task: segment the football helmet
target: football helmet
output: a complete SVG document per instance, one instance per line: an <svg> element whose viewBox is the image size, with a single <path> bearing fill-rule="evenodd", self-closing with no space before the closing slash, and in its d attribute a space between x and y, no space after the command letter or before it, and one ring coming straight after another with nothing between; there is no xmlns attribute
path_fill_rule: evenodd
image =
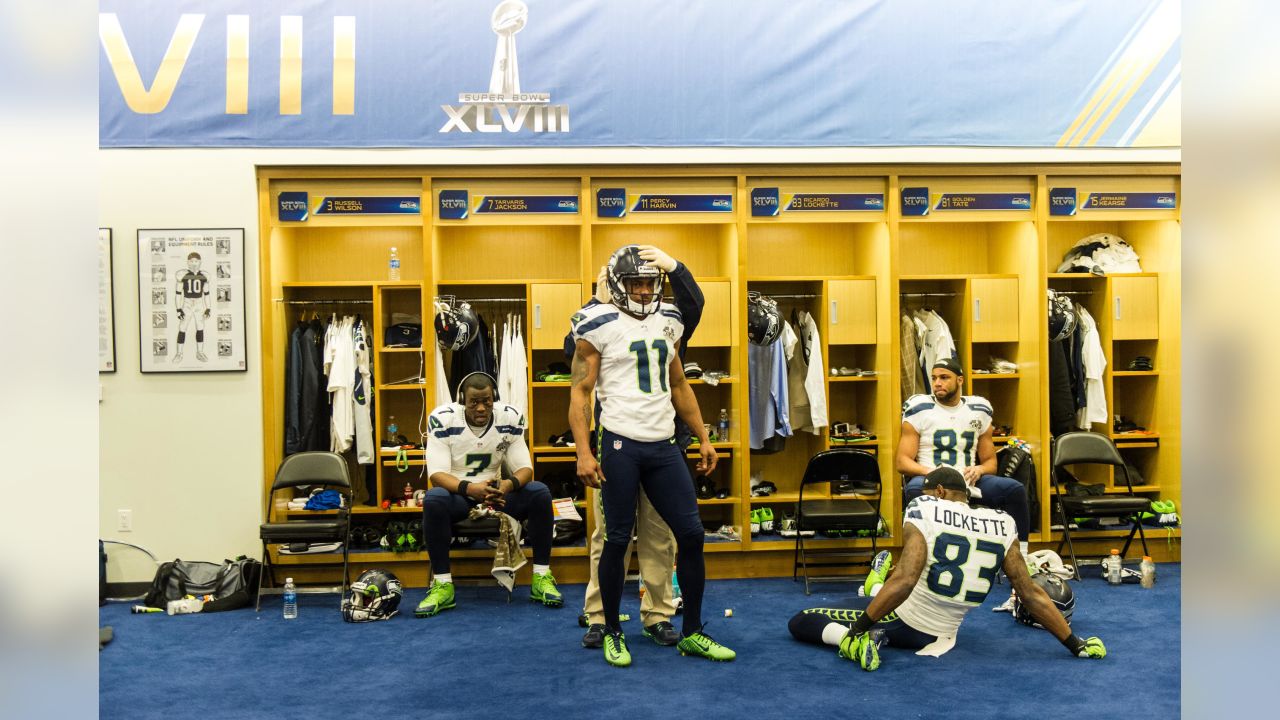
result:
<svg viewBox="0 0 1280 720"><path fill-rule="evenodd" d="M389 571L380 569L370 569L363 572L351 585L342 603L343 620L347 622L367 622L390 619L396 614L403 595L401 583L395 575Z"/></svg>
<svg viewBox="0 0 1280 720"><path fill-rule="evenodd" d="M1077 320L1074 305L1068 296L1048 290L1048 312L1049 334L1052 341L1060 341L1070 336L1076 330Z"/></svg>
<svg viewBox="0 0 1280 720"><path fill-rule="evenodd" d="M775 301L770 298L755 291L749 291L748 296L748 325L747 332L749 341L753 344L765 346L770 345L776 341L782 330L782 318Z"/></svg>
<svg viewBox="0 0 1280 720"><path fill-rule="evenodd" d="M453 304L437 303L434 324L438 345L444 350L460 351L470 345L479 334L479 318L469 304L464 301Z"/></svg>
<svg viewBox="0 0 1280 720"><path fill-rule="evenodd" d="M651 315L659 311L666 276L665 272L640 257L638 245L628 245L616 250L607 263L607 287L613 303L620 308L635 315L644 316ZM627 281L650 278L654 280L653 292L649 300L643 303L632 300L627 290Z"/></svg>
<svg viewBox="0 0 1280 720"><path fill-rule="evenodd" d="M1043 589L1058 610L1069 624L1075 605L1074 593L1066 581L1049 572L1036 572L1031 578L1034 583ZM1013 605L1013 617L1020 623L1037 627L1042 627L1032 615L1028 608L1015 595Z"/></svg>

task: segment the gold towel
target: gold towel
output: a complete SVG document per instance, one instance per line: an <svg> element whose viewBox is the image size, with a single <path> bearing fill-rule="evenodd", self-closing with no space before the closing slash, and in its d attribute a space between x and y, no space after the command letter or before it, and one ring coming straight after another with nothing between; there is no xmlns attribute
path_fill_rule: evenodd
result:
<svg viewBox="0 0 1280 720"><path fill-rule="evenodd" d="M520 525L510 516L487 506L477 505L471 509L469 517L474 520L489 517L496 517L500 524L500 534L498 539L491 574L509 593L514 589L516 572L528 562L520 545Z"/></svg>

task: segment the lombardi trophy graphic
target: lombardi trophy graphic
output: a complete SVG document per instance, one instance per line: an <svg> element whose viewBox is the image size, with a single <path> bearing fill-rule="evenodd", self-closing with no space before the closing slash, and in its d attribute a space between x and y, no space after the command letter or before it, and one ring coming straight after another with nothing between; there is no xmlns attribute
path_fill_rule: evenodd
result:
<svg viewBox="0 0 1280 720"><path fill-rule="evenodd" d="M489 89L490 93L509 98L520 93L520 88L515 39L515 35L526 25L528 14L527 6L520 0L504 0L494 10L491 17L491 28L498 36Z"/></svg>

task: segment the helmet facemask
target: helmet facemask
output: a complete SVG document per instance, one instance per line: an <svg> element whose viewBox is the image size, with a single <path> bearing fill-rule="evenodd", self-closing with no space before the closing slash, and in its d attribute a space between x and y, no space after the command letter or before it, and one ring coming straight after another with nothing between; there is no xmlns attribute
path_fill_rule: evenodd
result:
<svg viewBox="0 0 1280 720"><path fill-rule="evenodd" d="M654 314L659 311L665 284L665 272L639 257L637 246L631 245L620 249L613 254L608 262L607 284L613 304L631 314L638 316L646 316ZM629 281L653 280L653 288L648 300L644 302L634 300L631 296Z"/></svg>

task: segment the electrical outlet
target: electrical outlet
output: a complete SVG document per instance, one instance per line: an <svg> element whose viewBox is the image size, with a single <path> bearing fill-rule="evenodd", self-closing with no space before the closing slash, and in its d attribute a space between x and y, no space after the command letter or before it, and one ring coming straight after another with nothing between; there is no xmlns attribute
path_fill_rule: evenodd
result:
<svg viewBox="0 0 1280 720"><path fill-rule="evenodd" d="M133 515L131 509L118 509L118 524L117 529L121 532L132 532L133 527Z"/></svg>

